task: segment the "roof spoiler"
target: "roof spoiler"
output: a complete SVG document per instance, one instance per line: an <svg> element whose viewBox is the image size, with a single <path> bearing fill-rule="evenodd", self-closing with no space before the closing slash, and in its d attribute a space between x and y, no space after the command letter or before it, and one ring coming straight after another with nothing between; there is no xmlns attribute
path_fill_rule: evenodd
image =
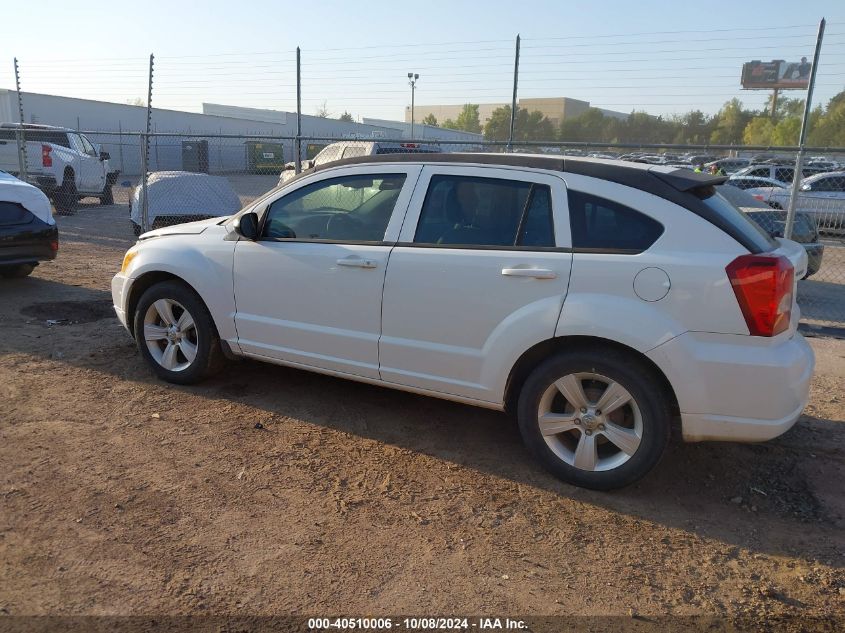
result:
<svg viewBox="0 0 845 633"><path fill-rule="evenodd" d="M723 183L729 178L726 176L721 176L705 173L692 171L688 169L679 168L669 172L655 169L649 170L652 175L679 191L685 192L690 191L704 187L715 186Z"/></svg>

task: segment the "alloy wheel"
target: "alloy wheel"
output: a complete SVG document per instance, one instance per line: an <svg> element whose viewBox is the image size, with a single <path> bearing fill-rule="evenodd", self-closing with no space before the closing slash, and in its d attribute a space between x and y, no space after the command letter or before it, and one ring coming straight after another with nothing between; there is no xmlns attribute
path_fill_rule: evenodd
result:
<svg viewBox="0 0 845 633"><path fill-rule="evenodd" d="M194 319L187 309L175 300L163 298L151 303L144 316L144 339L151 356L162 368L175 372L183 371L189 367L197 356L197 329Z"/></svg>
<svg viewBox="0 0 845 633"><path fill-rule="evenodd" d="M641 411L632 395L618 382L596 373L584 372L565 375L551 384L542 395L538 409L538 425L544 440L550 449L565 463L585 471L605 471L614 469L625 463L635 454L641 443L643 428Z"/></svg>

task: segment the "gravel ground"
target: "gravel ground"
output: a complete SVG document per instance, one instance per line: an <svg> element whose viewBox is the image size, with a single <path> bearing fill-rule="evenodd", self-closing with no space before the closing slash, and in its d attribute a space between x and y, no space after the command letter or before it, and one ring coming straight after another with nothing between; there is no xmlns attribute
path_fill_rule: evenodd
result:
<svg viewBox="0 0 845 633"><path fill-rule="evenodd" d="M842 619L845 600L845 340L811 338L819 362L810 404L795 428L777 440L757 445L675 444L655 471L636 486L612 493L596 493L562 484L545 473L526 455L514 422L503 414L270 365L243 361L196 387L178 387L155 380L110 310L109 282L132 238L124 208L88 205L60 221L61 247L58 260L41 265L30 278L0 283L0 612L13 615L220 614L494 614L651 616L660 614L771 618L801 616Z"/></svg>

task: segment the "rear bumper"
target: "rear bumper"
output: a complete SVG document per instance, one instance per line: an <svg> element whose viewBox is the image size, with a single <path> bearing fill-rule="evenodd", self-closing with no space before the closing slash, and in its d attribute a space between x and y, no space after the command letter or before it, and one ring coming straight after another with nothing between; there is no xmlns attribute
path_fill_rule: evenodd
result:
<svg viewBox="0 0 845 633"><path fill-rule="evenodd" d="M814 364L814 353L799 332L790 338L770 339L749 336L700 333L686 333L650 351L648 355L667 375L675 391L681 413L683 438L690 442L712 440L752 442L771 439L784 433L796 422L807 403Z"/></svg>
<svg viewBox="0 0 845 633"><path fill-rule="evenodd" d="M0 228L0 265L15 265L56 259L58 246L58 230L56 226L35 219L27 224L9 226Z"/></svg>

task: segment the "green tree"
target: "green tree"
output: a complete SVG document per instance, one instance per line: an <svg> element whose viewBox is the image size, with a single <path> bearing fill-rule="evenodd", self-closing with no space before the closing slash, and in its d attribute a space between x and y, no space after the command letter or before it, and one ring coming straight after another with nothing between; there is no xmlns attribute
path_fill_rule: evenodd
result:
<svg viewBox="0 0 845 633"><path fill-rule="evenodd" d="M539 111L530 111L518 107L515 119L514 132L514 140L523 142L528 141L550 141L554 139L554 126L548 118ZM494 110L484 129L484 136L489 140L504 141L509 139L511 111L510 106L504 106Z"/></svg>
<svg viewBox="0 0 845 633"><path fill-rule="evenodd" d="M438 122L436 117L431 112L422 119L421 123L425 125L434 126L438 126Z"/></svg>
<svg viewBox="0 0 845 633"><path fill-rule="evenodd" d="M479 114L479 105L467 103L463 107L455 121L456 129L462 130L467 132L478 133L482 131Z"/></svg>
<svg viewBox="0 0 845 633"><path fill-rule="evenodd" d="M809 144L817 146L845 146L845 90L831 99L824 112L820 112L818 117L814 122L811 116L812 125L808 136Z"/></svg>
<svg viewBox="0 0 845 633"><path fill-rule="evenodd" d="M771 138L772 145L797 145L801 126L801 120L797 117L788 117L778 122L774 127Z"/></svg>
<svg viewBox="0 0 845 633"><path fill-rule="evenodd" d="M338 120L351 123L355 121L354 120L353 116L349 113L345 111L339 116Z"/></svg>
<svg viewBox="0 0 845 633"><path fill-rule="evenodd" d="M447 118L443 123L441 127L449 129L459 129L455 121L449 118Z"/></svg>
<svg viewBox="0 0 845 633"><path fill-rule="evenodd" d="M711 134L710 141L715 144L741 144L743 132L747 123L751 117L751 113L743 109L742 104L738 99L734 98L726 103L717 115L717 122L715 128Z"/></svg>
<svg viewBox="0 0 845 633"><path fill-rule="evenodd" d="M759 116L752 119L746 126L743 132L743 142L748 145L771 145L775 125L769 117L763 116Z"/></svg>

